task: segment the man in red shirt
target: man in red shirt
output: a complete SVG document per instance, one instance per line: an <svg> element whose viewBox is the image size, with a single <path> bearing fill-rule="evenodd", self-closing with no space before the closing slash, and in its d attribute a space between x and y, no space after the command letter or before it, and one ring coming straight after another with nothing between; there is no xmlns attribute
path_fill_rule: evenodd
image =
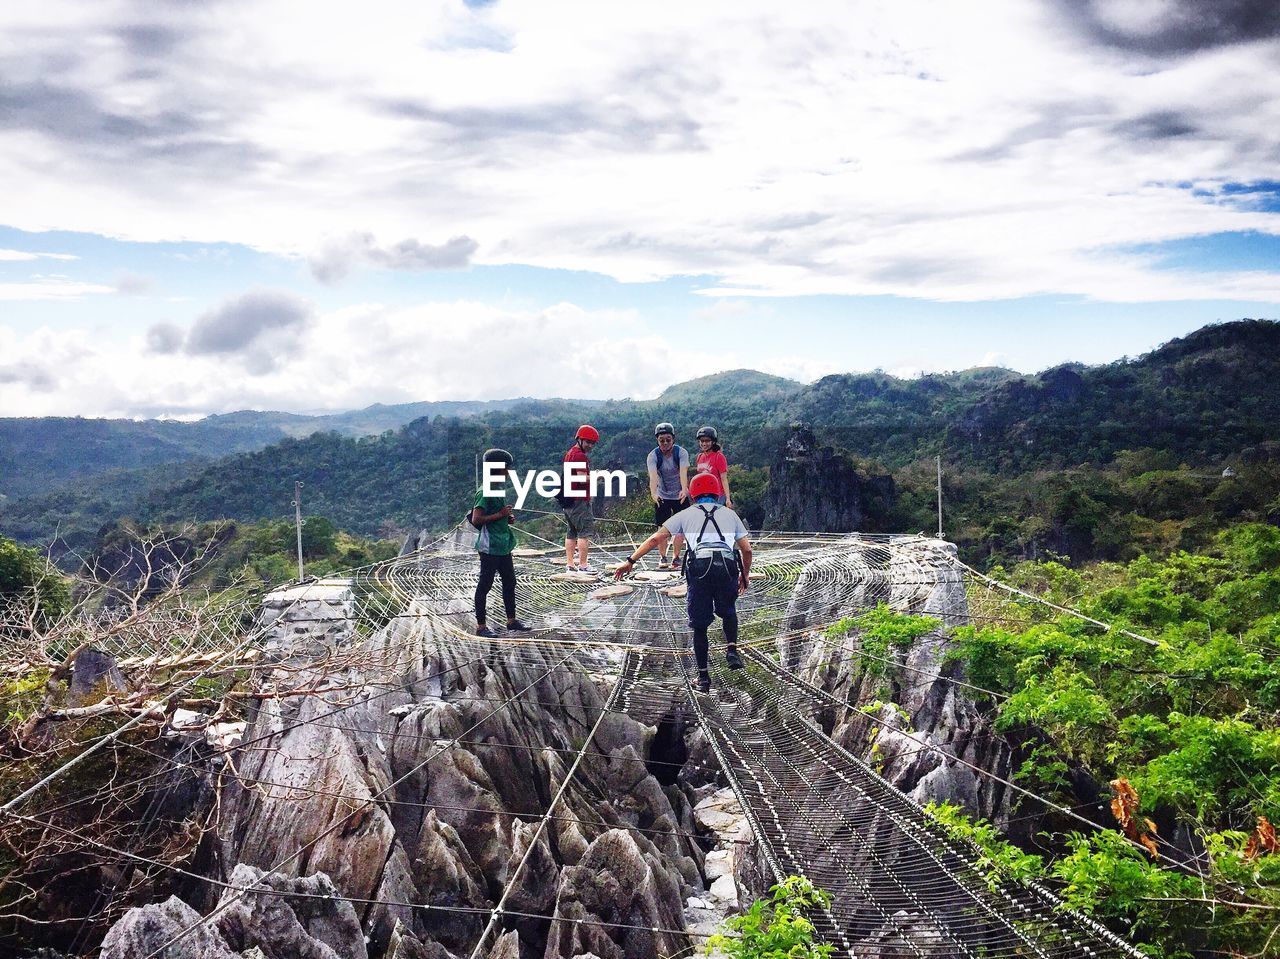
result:
<svg viewBox="0 0 1280 959"><path fill-rule="evenodd" d="M568 528L565 541L566 572L595 573L588 561L589 537L594 527L594 519L591 508L590 473L589 452L599 440L599 433L594 427L583 424L577 431L574 443L563 457L564 464L574 464L568 467L568 480L561 494L561 502Z"/></svg>

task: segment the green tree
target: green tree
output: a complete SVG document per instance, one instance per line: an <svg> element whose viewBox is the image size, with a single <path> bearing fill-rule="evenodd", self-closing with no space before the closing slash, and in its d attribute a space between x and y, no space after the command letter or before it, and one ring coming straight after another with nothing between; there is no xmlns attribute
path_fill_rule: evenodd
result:
<svg viewBox="0 0 1280 959"><path fill-rule="evenodd" d="M327 518L319 516L310 516L304 519L301 532L302 550L305 559L329 555L336 550L336 542L338 530L335 524Z"/></svg>
<svg viewBox="0 0 1280 959"><path fill-rule="evenodd" d="M0 601L34 600L41 615L46 618L56 618L70 607L70 593L65 579L53 569L41 554L35 550L23 547L10 539L0 536Z"/></svg>

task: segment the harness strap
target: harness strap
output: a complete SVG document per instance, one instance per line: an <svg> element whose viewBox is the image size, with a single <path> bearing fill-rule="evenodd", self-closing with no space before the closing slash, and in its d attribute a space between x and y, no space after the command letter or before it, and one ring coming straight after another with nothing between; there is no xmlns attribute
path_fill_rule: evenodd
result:
<svg viewBox="0 0 1280 959"><path fill-rule="evenodd" d="M724 547L725 551L732 550L732 544L727 542L716 520L714 515L719 506L714 506L709 509L701 504L696 504L698 509L704 514L704 521L697 538L697 542L694 545L695 550L702 545L703 537L709 524L714 527L715 531Z"/></svg>

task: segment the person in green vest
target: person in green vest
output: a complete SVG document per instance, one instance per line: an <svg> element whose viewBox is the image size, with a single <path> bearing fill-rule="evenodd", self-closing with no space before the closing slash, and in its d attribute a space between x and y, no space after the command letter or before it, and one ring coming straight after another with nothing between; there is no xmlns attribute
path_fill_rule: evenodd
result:
<svg viewBox="0 0 1280 959"><path fill-rule="evenodd" d="M510 632L530 632L529 628L516 617L516 577L512 554L516 544L516 537L511 525L514 520L514 510L505 502L505 485L502 496L486 497L483 484L477 491L470 519L471 524L479 530L476 545L480 560L480 573L474 597L477 636L492 637L497 634L487 625L487 597L496 577L501 578L501 589L506 618L506 630ZM482 463L504 463L504 483L507 470L513 469L514 457L508 451L501 449L490 449L483 454Z"/></svg>

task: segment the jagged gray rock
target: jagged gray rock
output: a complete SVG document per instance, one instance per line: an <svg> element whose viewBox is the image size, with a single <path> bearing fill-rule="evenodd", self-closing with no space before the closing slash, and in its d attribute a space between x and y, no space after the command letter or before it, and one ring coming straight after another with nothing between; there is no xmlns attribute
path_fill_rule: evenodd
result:
<svg viewBox="0 0 1280 959"><path fill-rule="evenodd" d="M327 875L322 873L300 878L293 878L272 874L242 863L236 866L229 881L234 888L224 891L216 921L221 935L233 949L241 951L257 946L268 959L368 959L362 930L353 905L341 896Z"/></svg>
<svg viewBox="0 0 1280 959"><path fill-rule="evenodd" d="M846 453L818 443L812 431L802 425L794 425L784 451L770 466L770 481L764 497L765 527L770 529L874 532L881 530L896 499L896 487L889 474L871 474Z"/></svg>
<svg viewBox="0 0 1280 959"><path fill-rule="evenodd" d="M161 953L172 959L240 959L240 955L231 949L217 931L203 924L201 915L175 895L161 903L132 908L110 929L102 945L100 959L137 959Z"/></svg>
<svg viewBox="0 0 1280 959"><path fill-rule="evenodd" d="M888 650L893 662L888 664L860 657L861 640L856 630L836 640L811 638L790 651L804 678L850 706L823 710L820 719L832 738L854 754L864 757L889 781L919 802L951 801L1002 826L1009 822L1011 794L995 777L978 775L972 765L1008 779L1013 755L1007 742L995 732L967 690L953 681L964 678L961 663L948 661L946 628L967 623L967 604L960 572L943 568L932 573L936 580L921 587L918 572L891 569L893 606L940 618L943 627L915 640L909 648ZM863 710L878 702L883 703L871 716ZM954 551L952 544L938 543L938 549Z"/></svg>
<svg viewBox="0 0 1280 959"><path fill-rule="evenodd" d="M609 830L592 843L580 864L561 871L554 916L543 959L554 959L590 952L604 959L645 959L657 955L671 955L688 948L687 936L660 930L683 929L681 888L657 856L644 852L633 835L622 830ZM594 925L572 921L598 919L615 925Z"/></svg>
<svg viewBox="0 0 1280 959"><path fill-rule="evenodd" d="M79 705L85 697L96 690L110 692L128 690L128 685L114 658L107 653L94 649L84 649L76 657L73 664L67 699L69 705Z"/></svg>

